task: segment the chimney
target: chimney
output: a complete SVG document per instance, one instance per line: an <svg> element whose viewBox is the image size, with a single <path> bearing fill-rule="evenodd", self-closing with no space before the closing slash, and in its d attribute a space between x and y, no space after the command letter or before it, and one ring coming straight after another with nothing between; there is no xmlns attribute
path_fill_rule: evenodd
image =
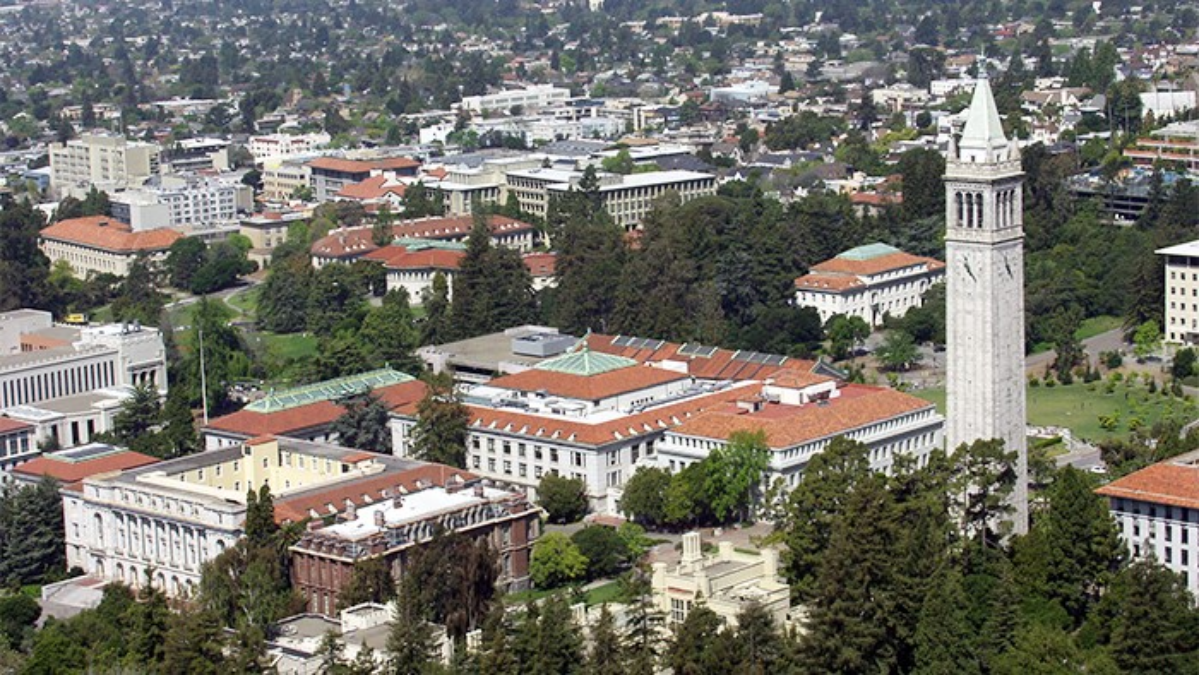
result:
<svg viewBox="0 0 1199 675"><path fill-rule="evenodd" d="M686 563L694 563L700 561L702 557L701 540L700 533L696 531L684 533L682 538L683 548L681 562Z"/></svg>
<svg viewBox="0 0 1199 675"><path fill-rule="evenodd" d="M396 509L402 508L403 504L403 497L397 494L392 501L392 507Z"/></svg>
<svg viewBox="0 0 1199 675"><path fill-rule="evenodd" d="M346 506L344 514L346 520L352 520L356 519L357 515L356 510L356 505L351 501L347 499L346 502Z"/></svg>
<svg viewBox="0 0 1199 675"><path fill-rule="evenodd" d="M376 510L374 513L374 525L379 528L383 528L385 525L385 516L383 510Z"/></svg>
<svg viewBox="0 0 1199 675"><path fill-rule="evenodd" d="M734 546L732 541L720 541L718 547L720 560L725 561L733 560L734 556Z"/></svg>
<svg viewBox="0 0 1199 675"><path fill-rule="evenodd" d="M478 484L474 486L473 491L474 496L478 498L483 498L485 493L483 484Z"/></svg>

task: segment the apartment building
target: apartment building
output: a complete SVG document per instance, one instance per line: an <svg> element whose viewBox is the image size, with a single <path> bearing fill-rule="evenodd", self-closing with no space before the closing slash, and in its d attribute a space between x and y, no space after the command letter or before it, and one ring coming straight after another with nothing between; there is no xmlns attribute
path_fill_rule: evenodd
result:
<svg viewBox="0 0 1199 675"><path fill-rule="evenodd" d="M37 310L24 309L0 314L0 410L7 418L33 425L37 440L53 437L65 448L89 443L96 434L111 429L112 418L133 386L142 385L155 387L164 395L167 389L165 350L160 332L155 328L118 324L77 327L54 324L50 313Z"/></svg>
<svg viewBox="0 0 1199 675"><path fill-rule="evenodd" d="M508 112L516 107L528 111L564 104L570 99L570 90L548 85L531 85L525 88L484 95L464 97L458 105L460 109L475 113L495 112L497 111Z"/></svg>
<svg viewBox="0 0 1199 675"><path fill-rule="evenodd" d="M241 219L238 232L252 241L248 258L264 266L269 263L273 250L286 242L289 230L292 225L305 222L311 218L311 211L304 210L300 211L266 211Z"/></svg>
<svg viewBox="0 0 1199 675"><path fill-rule="evenodd" d="M683 202L717 193L715 175L679 170L642 173L624 176L602 173L598 174L600 200L604 208L616 223L630 230L637 228L653 206L655 200L668 192L675 192ZM506 201L509 195L515 195L522 211L544 218L548 213L550 200L564 196L573 190L578 190L583 171L547 168L507 171L501 197Z"/></svg>
<svg viewBox="0 0 1199 675"><path fill-rule="evenodd" d="M1109 508L1132 558L1151 558L1184 578L1187 588L1199 597L1199 452L1194 451L1157 464L1117 479L1095 491L1108 499Z"/></svg>
<svg viewBox="0 0 1199 675"><path fill-rule="evenodd" d="M945 264L935 259L912 255L885 244L875 243L848 250L829 260L813 265L808 273L795 280L795 302L797 306L816 308L823 323L836 315L860 317L873 327L881 326L886 316L901 317L911 308L921 306L925 292L933 285L944 280Z"/></svg>
<svg viewBox="0 0 1199 675"><path fill-rule="evenodd" d="M270 160L277 160L311 153L327 145L331 140L331 136L323 132L306 134L290 134L280 133L251 136L247 144L247 149L254 158L255 163L260 165Z"/></svg>
<svg viewBox="0 0 1199 675"><path fill-rule="evenodd" d="M240 177L172 176L167 175L140 188L110 194L112 217L130 225L134 232L163 227L183 232L191 232L216 226L233 224L253 210L253 188L240 182Z"/></svg>
<svg viewBox="0 0 1199 675"><path fill-rule="evenodd" d="M120 135L96 132L84 134L63 144L52 144L49 151L52 176L52 186L60 195L81 197L93 186L106 191L113 191L141 185L147 179L159 173L161 148L156 144L128 140Z"/></svg>
<svg viewBox="0 0 1199 675"><path fill-rule="evenodd" d="M4 417L0 417L0 480L4 480L4 474L8 472L15 466L38 455L34 425Z"/></svg>
<svg viewBox="0 0 1199 675"><path fill-rule="evenodd" d="M264 162L261 172L263 183L261 195L264 200L270 202L288 202L298 189L310 187L312 182L311 170L306 163L298 160L282 161L278 159L271 159Z"/></svg>
<svg viewBox="0 0 1199 675"><path fill-rule="evenodd" d="M295 497L275 511L297 522L326 514L326 503L351 500L339 520L326 526L316 519L292 549L292 584L306 599L308 612L336 616L342 592L351 580L356 562L382 558L394 579L401 579L412 555L439 533L459 533L478 541L486 541L499 559L497 585L510 592L529 587L529 563L532 546L538 535L541 511L521 493L486 486L477 476L447 466L429 465L392 475L386 475L353 484L353 491L325 491L310 498Z"/></svg>
<svg viewBox="0 0 1199 675"><path fill-rule="evenodd" d="M128 224L109 216L91 216L59 221L41 230L39 247L52 263L63 259L70 264L73 272L80 277L105 273L121 276L127 275L130 267L139 257L158 263L164 260L171 246L184 236L177 231L163 227L136 231Z"/></svg>
<svg viewBox="0 0 1199 675"><path fill-rule="evenodd" d="M78 565L94 578L141 587L150 573L152 584L172 597L192 596L200 580L202 565L235 544L244 533L247 491L269 486L274 498L276 521L297 522L314 517L335 517L351 505L364 506L372 484L404 485L403 473L427 464L346 448L292 439L265 436L237 445L113 473L98 474L83 480L81 492L64 500L64 513L72 531L77 523Z"/></svg>
<svg viewBox="0 0 1199 675"><path fill-rule="evenodd" d="M1199 240L1157 250L1157 254L1165 257L1164 324L1163 333L1167 342L1176 344L1193 345L1199 342Z"/></svg>

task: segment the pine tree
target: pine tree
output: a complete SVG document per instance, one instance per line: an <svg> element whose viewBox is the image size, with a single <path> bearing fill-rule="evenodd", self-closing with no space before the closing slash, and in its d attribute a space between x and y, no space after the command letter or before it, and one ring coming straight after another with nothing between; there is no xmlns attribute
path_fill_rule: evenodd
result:
<svg viewBox="0 0 1199 675"><path fill-rule="evenodd" d="M423 675L436 660L433 628L419 610L410 590L403 584L396 602L397 614L393 622L386 649L391 655L391 672L395 675Z"/></svg>
<svg viewBox="0 0 1199 675"><path fill-rule="evenodd" d="M533 601L528 601L515 627L511 643L512 651L519 665L519 672L524 673L532 672L536 662L538 650L542 641L540 616L541 612L539 605Z"/></svg>
<svg viewBox="0 0 1199 675"><path fill-rule="evenodd" d="M420 373L421 361L412 353L419 345L419 335L406 291L401 288L386 292L379 307L370 311L364 320L357 338L369 351L373 364L379 367L385 366L411 374Z"/></svg>
<svg viewBox="0 0 1199 675"><path fill-rule="evenodd" d="M478 672L490 675L520 675L520 660L512 645L512 627L509 623L506 611L502 605L497 604L489 613L483 625L482 631L480 652L477 657Z"/></svg>
<svg viewBox="0 0 1199 675"><path fill-rule="evenodd" d="M445 276L439 271L434 274L430 289L422 300L425 311L425 316L421 329L420 344L425 345L437 345L449 341L452 337L453 330L449 294L449 287Z"/></svg>
<svg viewBox="0 0 1199 675"><path fill-rule="evenodd" d="M346 608L369 602L383 604L394 598L396 594L395 581L387 564L382 557L374 557L355 562L350 579L339 595L338 601L341 608Z"/></svg>
<svg viewBox="0 0 1199 675"><path fill-rule="evenodd" d="M605 211L577 209L564 223L554 237L554 243L557 254L555 265L555 324L568 332L580 333L589 330L606 333L616 306L617 294L626 258L623 230L608 218Z"/></svg>
<svg viewBox="0 0 1199 675"><path fill-rule="evenodd" d="M172 614L169 628L163 645L164 659L162 671L168 673L185 673L197 675L224 675L227 671L221 641L221 622L219 618L205 611L193 611Z"/></svg>
<svg viewBox="0 0 1199 675"><path fill-rule="evenodd" d="M413 441L412 456L418 459L464 468L466 459L467 426L469 421L469 412L458 398L454 390L452 380L447 373L430 374L426 380L428 387L425 395L417 406L418 421L413 431Z"/></svg>
<svg viewBox="0 0 1199 675"><path fill-rule="evenodd" d="M735 671L753 675L767 675L778 671L783 659L783 646L772 617L766 609L758 602L751 602L743 606L737 617L736 643L739 649L739 664Z"/></svg>
<svg viewBox="0 0 1199 675"><path fill-rule="evenodd" d="M666 655L666 662L676 675L715 675L732 671L734 664L730 662L719 663L714 650L722 625L720 617L700 602L697 602L687 614L683 622L675 626L673 638Z"/></svg>
<svg viewBox="0 0 1199 675"><path fill-rule="evenodd" d="M582 672L586 675L625 675L626 671L621 659L621 649L620 638L616 630L614 619L606 604L601 607L601 614L591 632L591 646Z"/></svg>
<svg viewBox="0 0 1199 675"><path fill-rule="evenodd" d="M279 529L274 517L273 500L269 485L264 482L257 492L251 487L247 492L247 509L244 529L246 538L252 546L268 546Z"/></svg>
<svg viewBox="0 0 1199 675"><path fill-rule="evenodd" d="M571 609L563 595L552 596L544 602L541 611L538 634L539 638L534 655L532 667L529 671L533 675L572 675L580 671L584 662L581 633L573 619Z"/></svg>
<svg viewBox="0 0 1199 675"><path fill-rule="evenodd" d="M919 675L969 675L980 672L977 658L972 649L972 634L966 614L967 598L962 588L961 575L953 568L945 567L931 580L930 590L925 600L915 632L915 672Z"/></svg>
<svg viewBox="0 0 1199 675"><path fill-rule="evenodd" d="M1195 672L1199 647L1199 615L1181 577L1151 561L1136 561L1121 574L1118 608L1111 634L1110 650L1117 665L1125 673L1174 673Z"/></svg>
<svg viewBox="0 0 1199 675"><path fill-rule="evenodd" d="M620 578L621 593L626 603L626 618L624 650L626 672L632 675L651 675L656 672L662 649L662 629L665 618L653 603L652 583L648 575L641 568L635 568Z"/></svg>
<svg viewBox="0 0 1199 675"><path fill-rule="evenodd" d="M389 422L389 412L385 404L376 396L368 392L353 397L344 403L345 412L334 421L330 428L330 432L337 435L338 444L344 447L385 454L392 454L392 437Z"/></svg>
<svg viewBox="0 0 1199 675"><path fill-rule="evenodd" d="M162 663L165 657L164 646L171 615L164 593L152 586L147 571L147 579L140 592L139 601L131 605L124 620L128 622L130 628L129 635L128 657L141 666L153 668Z"/></svg>

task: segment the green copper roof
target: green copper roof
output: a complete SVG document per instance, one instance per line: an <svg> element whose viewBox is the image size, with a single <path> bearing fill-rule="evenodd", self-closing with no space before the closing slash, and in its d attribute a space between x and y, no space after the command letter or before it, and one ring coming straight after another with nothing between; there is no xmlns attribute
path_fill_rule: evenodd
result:
<svg viewBox="0 0 1199 675"><path fill-rule="evenodd" d="M276 412L321 401L334 400L376 389L415 380L412 376L387 368L377 370L311 384L271 394L246 406L246 410L263 413Z"/></svg>
<svg viewBox="0 0 1199 675"><path fill-rule="evenodd" d="M403 247L410 251L416 251L430 249L453 250L462 251L466 251L466 244L459 242L425 239L406 237L400 237L393 240L394 245Z"/></svg>
<svg viewBox="0 0 1199 675"><path fill-rule="evenodd" d="M836 258L859 261L868 260L900 252L900 250L886 244L880 243L875 243L857 247L844 252L838 255Z"/></svg>
<svg viewBox="0 0 1199 675"><path fill-rule="evenodd" d="M583 376L591 376L637 365L637 361L622 357L608 354L593 352L585 348L578 351L571 352L540 362L536 367L537 369Z"/></svg>

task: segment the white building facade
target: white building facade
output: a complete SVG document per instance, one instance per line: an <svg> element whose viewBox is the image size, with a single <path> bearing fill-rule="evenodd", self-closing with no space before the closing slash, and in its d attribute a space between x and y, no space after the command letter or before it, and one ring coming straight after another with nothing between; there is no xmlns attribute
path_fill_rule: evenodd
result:
<svg viewBox="0 0 1199 675"><path fill-rule="evenodd" d="M63 196L83 196L92 186L109 191L137 186L149 178L159 173L161 147L155 144L127 140L122 136L112 134L84 133L80 138L51 146L49 152L53 187Z"/></svg>
<svg viewBox="0 0 1199 675"><path fill-rule="evenodd" d="M877 243L849 250L830 260L814 265L809 273L795 280L797 306L816 308L823 323L836 315L861 318L873 327L882 325L886 317L901 318L909 309L921 306L924 294L935 284L944 281L944 263L931 258L911 255L889 246Z"/></svg>
<svg viewBox="0 0 1199 675"><path fill-rule="evenodd" d="M1193 345L1199 342L1199 240L1157 250L1156 253L1165 258L1165 297L1163 334L1167 342L1178 344Z"/></svg>
<svg viewBox="0 0 1199 675"><path fill-rule="evenodd" d="M165 227L185 232L221 224L231 224L253 209L253 189L236 178L221 178L164 176L158 185L116 193L110 196L113 216L131 226L134 231Z"/></svg>

